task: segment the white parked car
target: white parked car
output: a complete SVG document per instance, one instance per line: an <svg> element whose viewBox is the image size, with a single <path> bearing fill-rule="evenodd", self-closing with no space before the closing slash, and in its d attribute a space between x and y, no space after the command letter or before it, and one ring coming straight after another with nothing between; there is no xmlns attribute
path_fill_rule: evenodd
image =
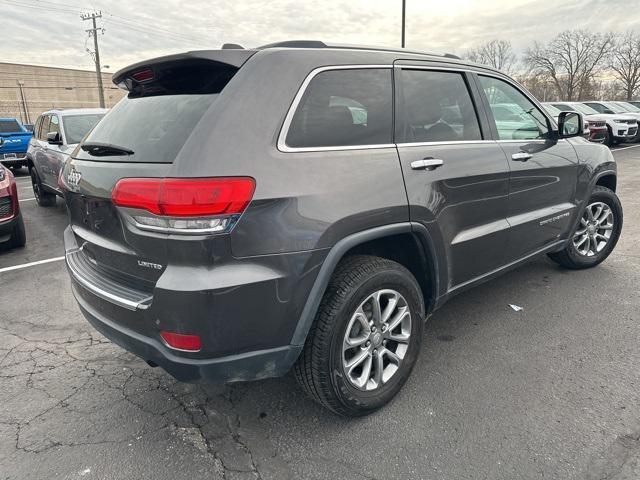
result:
<svg viewBox="0 0 640 480"><path fill-rule="evenodd" d="M616 102L600 101L586 101L582 103L592 108L602 114L606 114L626 117L636 121L636 127L633 135L627 134L627 141L632 141L636 142L640 141L640 132L637 125L640 121L640 113L629 112L625 109L614 103Z"/></svg>
<svg viewBox="0 0 640 480"><path fill-rule="evenodd" d="M584 137L588 140L595 143L606 143L608 136L606 121L598 115L583 114L584 122ZM557 123L560 114L563 110L550 103L543 103L544 108L555 118ZM574 111L565 109L564 111Z"/></svg>
<svg viewBox="0 0 640 480"><path fill-rule="evenodd" d="M552 102L552 105L564 111L576 111L585 115L597 115L597 117L603 119L606 123L608 134L606 142L609 146L622 142L632 140L635 138L638 132L638 122L634 117L624 114L611 114L599 111L581 102Z"/></svg>

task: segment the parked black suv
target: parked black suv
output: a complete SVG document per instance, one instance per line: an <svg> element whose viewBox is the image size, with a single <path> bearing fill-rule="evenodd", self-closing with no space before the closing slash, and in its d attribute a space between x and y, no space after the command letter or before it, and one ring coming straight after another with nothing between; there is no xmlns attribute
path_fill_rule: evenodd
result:
<svg viewBox="0 0 640 480"><path fill-rule="evenodd" d="M292 42L259 48L192 52L140 62L116 73L113 81L130 93L102 119L66 163L60 178L71 221L65 233L66 259L76 297L86 318L111 340L183 381L242 381L282 375L292 369L301 385L319 403L343 415L364 415L382 406L397 393L409 375L419 353L425 317L455 294L544 252L567 268L587 268L602 262L614 248L622 229L622 208L616 196L616 165L608 148L582 139L582 119L579 113L562 113L557 125L522 87L500 72L445 56L361 47L328 46L319 42ZM514 113L508 120L496 122L491 106L508 104Z"/></svg>

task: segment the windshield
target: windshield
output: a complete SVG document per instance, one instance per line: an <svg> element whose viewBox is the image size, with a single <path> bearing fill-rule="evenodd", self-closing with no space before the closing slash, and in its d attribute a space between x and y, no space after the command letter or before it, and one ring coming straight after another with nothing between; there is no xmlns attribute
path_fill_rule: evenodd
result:
<svg viewBox="0 0 640 480"><path fill-rule="evenodd" d="M75 115L63 116L62 121L66 138L66 144L78 144L82 139L100 120L105 114L82 114L80 115Z"/></svg>
<svg viewBox="0 0 640 480"><path fill-rule="evenodd" d="M548 104L543 104L544 107L550 115L555 116L553 117L558 117L561 112L561 110L552 105Z"/></svg>
<svg viewBox="0 0 640 480"><path fill-rule="evenodd" d="M586 115L594 115L599 113L598 111L586 105L580 103L576 103L571 105L572 109L573 108L577 111Z"/></svg>
<svg viewBox="0 0 640 480"><path fill-rule="evenodd" d="M636 113L640 112L640 109L633 105L627 102L615 102L627 111L630 112Z"/></svg>
<svg viewBox="0 0 640 480"><path fill-rule="evenodd" d="M605 107L617 114L626 113L627 113L627 111L618 105L612 102L601 102Z"/></svg>
<svg viewBox="0 0 640 480"><path fill-rule="evenodd" d="M134 98L126 97L120 101L88 135L83 142L114 145L135 152L126 156L126 162L171 163L205 112L218 96L217 94L191 94L189 95L164 95ZM99 161L123 161L123 157L119 155L95 156L84 150L78 150L78 158Z"/></svg>

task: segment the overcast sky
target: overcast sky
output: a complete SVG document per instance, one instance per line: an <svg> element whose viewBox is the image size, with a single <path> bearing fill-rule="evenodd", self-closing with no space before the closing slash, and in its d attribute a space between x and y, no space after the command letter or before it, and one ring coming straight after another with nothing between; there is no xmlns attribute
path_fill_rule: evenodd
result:
<svg viewBox="0 0 640 480"><path fill-rule="evenodd" d="M400 46L401 0L188 0L137 0L133 1L75 0L0 0L0 20L3 31L0 53L0 62L32 63L90 69L94 65L85 47L94 48L85 31L91 23L80 19L80 13L101 10L104 17L97 23L106 30L99 38L102 62L114 71L130 63L155 56L194 49L218 48L225 42L239 43L247 47L288 39L313 39L331 42ZM407 0L407 48L438 52L462 53L469 48L495 38L509 40L517 51L522 51L536 40L543 40L569 28L584 28L596 31L621 31L640 26L640 0Z"/></svg>

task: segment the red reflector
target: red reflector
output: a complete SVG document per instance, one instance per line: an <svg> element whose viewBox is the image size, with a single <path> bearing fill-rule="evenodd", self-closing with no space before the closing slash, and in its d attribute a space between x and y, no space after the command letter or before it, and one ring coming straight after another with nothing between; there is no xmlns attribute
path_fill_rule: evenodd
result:
<svg viewBox="0 0 640 480"><path fill-rule="evenodd" d="M160 334L169 347L181 350L197 352L201 349L201 341L199 336L175 333L163 331Z"/></svg>
<svg viewBox="0 0 640 480"><path fill-rule="evenodd" d="M150 69L145 69L131 74L132 78L139 82L144 82L152 80L154 78L154 74L152 70Z"/></svg>
<svg viewBox="0 0 640 480"><path fill-rule="evenodd" d="M226 178L186 179L126 178L118 181L112 192L112 201L116 206L144 209L157 215L180 217L199 217L217 215L229 215L242 213L252 199L255 188L255 182L253 178L247 177L232 177Z"/></svg>

